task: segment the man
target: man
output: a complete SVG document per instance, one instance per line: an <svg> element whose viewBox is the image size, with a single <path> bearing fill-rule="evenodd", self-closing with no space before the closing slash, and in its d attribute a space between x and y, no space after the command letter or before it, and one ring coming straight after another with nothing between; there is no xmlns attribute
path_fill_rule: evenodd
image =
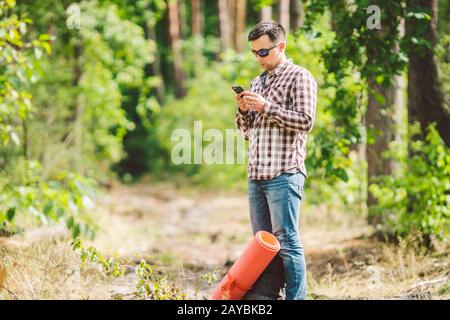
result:
<svg viewBox="0 0 450 320"><path fill-rule="evenodd" d="M306 280L306 265L298 229L300 202L303 196L304 181L307 176L305 164L307 137L313 126L316 109L317 83L308 70L294 64L291 59L287 59L285 54L286 38L285 30L280 24L270 21L264 21L257 24L248 35L252 50L258 62L265 71L259 76L253 79L249 89L236 96L238 110L236 116L237 127L249 142L248 159L248 184L250 215L253 234L261 229L273 233L281 244L280 252L260 277L244 299L276 299L285 282L285 300L306 300L307 287Z"/></svg>

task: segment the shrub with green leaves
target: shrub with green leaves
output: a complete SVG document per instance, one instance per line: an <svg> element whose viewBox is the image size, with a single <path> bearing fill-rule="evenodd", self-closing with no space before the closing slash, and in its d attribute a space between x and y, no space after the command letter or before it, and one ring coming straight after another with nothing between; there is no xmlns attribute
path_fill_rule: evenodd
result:
<svg viewBox="0 0 450 320"><path fill-rule="evenodd" d="M116 253L114 256L107 258L96 248L92 246L85 248L80 239L78 238L72 242L72 249L80 253L82 272L88 268L88 264L98 268L100 272L116 277L120 277L124 276L128 268L133 269L137 277L137 282L134 291L128 294L114 294L113 298L117 300L121 300L128 296L132 298L151 300L185 300L188 298L186 293L174 283L169 280L168 276L156 271L154 265L148 264L146 260L142 259L136 265L130 266L125 264Z"/></svg>
<svg viewBox="0 0 450 320"><path fill-rule="evenodd" d="M40 181L40 164L35 161L29 161L22 164L26 171L26 183L21 184L5 183L5 179L1 185L2 191L0 194L0 230L9 233L21 232L23 225L28 226L34 223L29 220L33 220L43 225L47 225L53 222L64 221L72 236L75 238L82 234L92 238L94 237L97 226L88 213L94 208L92 199L95 194L96 183L92 180L70 172L60 172L54 179L47 181Z"/></svg>
<svg viewBox="0 0 450 320"><path fill-rule="evenodd" d="M391 176L383 177L376 183L369 186L370 190L377 199L378 205L370 210L371 214L380 216L385 223L380 227L382 231L403 237L411 233L419 232L426 237L435 236L441 240L447 238L450 234L450 150L443 142L434 126L429 126L426 131L425 139L412 141L410 148L413 156L405 156L396 158L401 167L398 173ZM418 125L410 128L410 136L416 135L418 131Z"/></svg>
<svg viewBox="0 0 450 320"><path fill-rule="evenodd" d="M53 175L51 179L47 179L47 175L43 172L42 164L37 158L33 157L32 145L43 147L45 140L33 140L30 132L31 122L35 120L37 109L32 103L32 88L39 76L43 75L40 63L43 58L43 53L51 54L50 36L46 34L33 34L28 30L33 21L25 15L21 16L16 12L16 4L14 0L9 1L0 1L0 233L5 234L19 232L22 226L17 223L28 225L30 217L44 225L54 221L64 220L73 237L77 237L81 232L93 238L94 232L92 222L86 213L85 209L92 208L93 204L90 198L93 194L94 182L79 175L61 170Z"/></svg>

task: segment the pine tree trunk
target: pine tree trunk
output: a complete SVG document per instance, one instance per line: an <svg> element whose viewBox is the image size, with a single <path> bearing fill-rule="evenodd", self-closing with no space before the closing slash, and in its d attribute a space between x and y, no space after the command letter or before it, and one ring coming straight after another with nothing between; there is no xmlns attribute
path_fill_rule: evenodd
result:
<svg viewBox="0 0 450 320"><path fill-rule="evenodd" d="M75 169L78 173L83 174L82 163L82 124L82 120L84 111L83 100L79 93L75 98L73 114L74 124L74 151L73 164ZM82 76L82 71L81 58L83 50L81 43L77 42L74 47L74 77L72 81L73 88L79 87Z"/></svg>
<svg viewBox="0 0 450 320"><path fill-rule="evenodd" d="M202 24L201 5L200 0L191 0L191 10L192 24L191 28L192 32L192 36L202 36Z"/></svg>
<svg viewBox="0 0 450 320"><path fill-rule="evenodd" d="M236 20L236 4L237 0L228 0L228 10L230 29L231 45L234 50L235 48L235 44L236 44L235 40Z"/></svg>
<svg viewBox="0 0 450 320"><path fill-rule="evenodd" d="M296 30L299 28L301 28L304 22L303 13L304 15L303 9L303 5L302 0L291 0L290 3L290 29L292 30Z"/></svg>
<svg viewBox="0 0 450 320"><path fill-rule="evenodd" d="M202 26L203 22L202 20L201 5L200 0L191 0L191 15L192 19L191 20L192 24L191 28L192 32L192 36L194 41L194 51L193 53L194 57L194 61L199 62L194 64L193 68L194 70L194 74L197 78L199 76L201 71L201 67L203 64L203 47Z"/></svg>
<svg viewBox="0 0 450 320"><path fill-rule="evenodd" d="M279 3L279 22L285 29L287 33L289 30L290 23L289 22L289 0L280 0Z"/></svg>
<svg viewBox="0 0 450 320"><path fill-rule="evenodd" d="M265 6L261 8L260 19L260 21L268 21L272 20L272 7L270 6Z"/></svg>
<svg viewBox="0 0 450 320"><path fill-rule="evenodd" d="M175 97L180 98L184 97L186 94L185 82L185 78L184 73L182 69L182 59L180 37L179 30L180 32L180 25L178 7L178 3L176 0L172 0L168 3L170 42L173 56L174 80L174 91Z"/></svg>
<svg viewBox="0 0 450 320"><path fill-rule="evenodd" d="M410 124L418 120L424 130L431 122L436 122L437 129L447 146L450 146L450 113L448 108L445 104L444 98L438 75L438 62L433 52L436 45L437 33L437 0L408 0L407 5L410 11L419 6L425 9L429 9L432 13L433 18L425 23L423 19L406 19L406 32L407 36L412 37L421 28L425 27L422 37L431 44L431 48L419 50L414 47L410 47L408 54L409 59L408 72L408 120Z"/></svg>
<svg viewBox="0 0 450 320"><path fill-rule="evenodd" d="M382 156L383 152L389 150L389 144L396 139L395 122L395 116L398 112L395 110L402 107L395 104L399 102L399 96L402 96L402 91L397 80L395 84L385 88L376 83L374 79L368 79L369 92L368 97L368 107L366 113L366 127L368 131L374 131L375 137L375 141L371 144L367 143L366 150L368 185L376 181L376 178L385 175L392 175L394 167L394 160ZM371 208L378 203L372 194L368 189L367 198L367 206L369 209L368 219L370 224L374 225L383 223L383 217L373 215ZM378 100L376 95L379 95Z"/></svg>
<svg viewBox="0 0 450 320"><path fill-rule="evenodd" d="M165 85L163 76L161 72L161 63L158 51L156 49L155 54L154 61L147 65L146 72L146 76L155 76L160 79L160 84L155 88L156 92L156 96L159 103L163 103L164 99L165 91ZM155 26L149 22L144 25L144 30L147 40L151 43L155 43L156 41Z"/></svg>
<svg viewBox="0 0 450 320"><path fill-rule="evenodd" d="M446 18L446 30L447 34L450 34L450 0L447 1ZM448 63L450 63L450 41L447 46L446 54L446 58L445 61Z"/></svg>
<svg viewBox="0 0 450 320"><path fill-rule="evenodd" d="M223 51L231 47L231 31L229 15L228 2L227 0L218 0L219 17L220 31L220 35L222 46L222 51Z"/></svg>
<svg viewBox="0 0 450 320"><path fill-rule="evenodd" d="M235 47L237 52L243 52L244 46L244 36L245 28L246 4L246 0L237 0L236 3L236 7L235 34Z"/></svg>

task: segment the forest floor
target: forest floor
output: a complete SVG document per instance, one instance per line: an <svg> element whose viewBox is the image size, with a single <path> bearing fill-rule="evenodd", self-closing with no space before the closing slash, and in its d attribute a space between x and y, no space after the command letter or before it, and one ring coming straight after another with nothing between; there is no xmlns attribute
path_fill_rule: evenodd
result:
<svg viewBox="0 0 450 320"><path fill-rule="evenodd" d="M129 265L137 264L143 258L155 265L155 270L166 275L192 299L207 299L217 284L245 247L251 237L247 197L245 193L224 193L177 189L171 184L153 183L130 185L114 185L100 195L96 201L97 207L94 216L101 229L93 241L84 241L85 246L92 245L107 256L116 254ZM309 205L305 200L301 208L301 237L307 262L309 299L450 299L450 263L448 246L444 246L429 255L416 248L413 241L407 241L397 245L379 242L372 237L373 229L367 226L363 214L336 211L335 207ZM134 272L127 272L123 277L115 278L94 270L80 272L80 253L71 250L69 237L62 235L56 226L7 238L0 238L0 286L0 299L111 299L119 295L123 297L132 296L137 284L138 278ZM209 284L203 276L216 274L216 280Z"/></svg>

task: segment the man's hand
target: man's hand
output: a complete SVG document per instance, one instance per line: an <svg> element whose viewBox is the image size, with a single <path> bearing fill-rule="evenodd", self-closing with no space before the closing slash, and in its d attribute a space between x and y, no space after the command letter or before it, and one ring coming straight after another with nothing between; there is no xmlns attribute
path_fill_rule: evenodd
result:
<svg viewBox="0 0 450 320"><path fill-rule="evenodd" d="M241 94L243 95L243 99L248 109L254 110L260 112L262 112L264 108L265 102L266 104L266 99L260 95L259 94L248 91L243 91Z"/></svg>
<svg viewBox="0 0 450 320"><path fill-rule="evenodd" d="M246 112L249 108L246 104L246 103L243 98L242 93L236 95L236 100L238 107L242 112Z"/></svg>

